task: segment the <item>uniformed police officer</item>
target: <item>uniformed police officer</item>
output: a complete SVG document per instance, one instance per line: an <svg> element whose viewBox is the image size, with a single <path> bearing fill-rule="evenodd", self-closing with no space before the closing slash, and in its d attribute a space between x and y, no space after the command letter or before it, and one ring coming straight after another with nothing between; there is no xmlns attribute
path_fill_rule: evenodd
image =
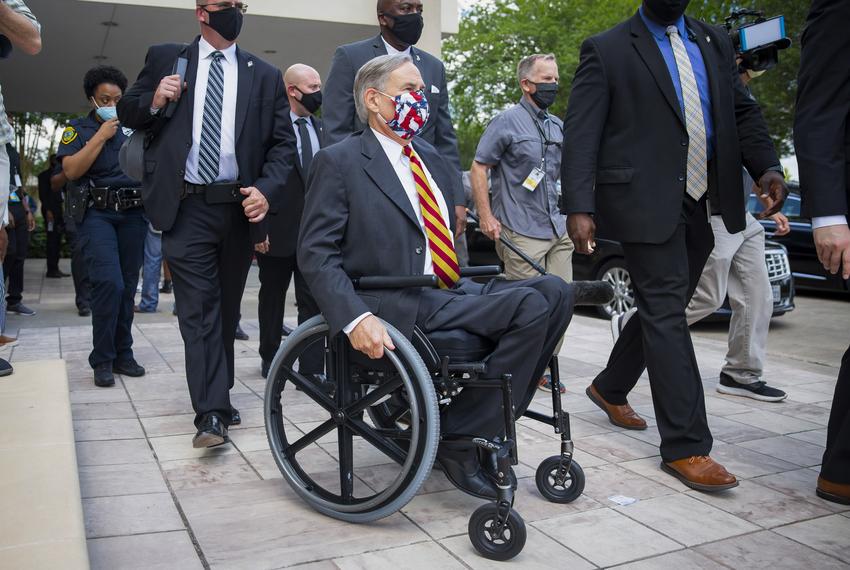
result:
<svg viewBox="0 0 850 570"><path fill-rule="evenodd" d="M135 360L132 349L133 300L139 277L147 225L143 217L140 194L140 184L125 175L119 165L119 151L128 134L120 127L115 107L127 87L127 79L120 70L108 66L99 66L89 71L84 78L84 91L93 108L87 116L73 120L64 132L57 155L69 180L74 181L69 195L91 282L91 302L93 333L93 349L88 359L94 371L94 383L101 388L114 385L113 373L136 377L144 375L145 371Z"/></svg>

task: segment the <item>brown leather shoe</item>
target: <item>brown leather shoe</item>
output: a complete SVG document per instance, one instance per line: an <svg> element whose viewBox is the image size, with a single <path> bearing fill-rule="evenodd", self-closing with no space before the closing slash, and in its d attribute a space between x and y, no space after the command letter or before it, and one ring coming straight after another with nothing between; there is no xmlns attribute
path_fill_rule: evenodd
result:
<svg viewBox="0 0 850 570"><path fill-rule="evenodd" d="M628 403L621 405L614 405L607 403L592 383L586 390L586 394L592 402L596 404L602 411L606 413L611 423L622 428L634 430L643 430L647 429L647 422L635 412Z"/></svg>
<svg viewBox="0 0 850 570"><path fill-rule="evenodd" d="M713 492L725 490L738 486L738 480L721 465L707 456L693 456L670 462L661 462L661 469L672 475L688 487L705 492Z"/></svg>
<svg viewBox="0 0 850 570"><path fill-rule="evenodd" d="M7 347L12 347L17 346L18 342L17 338L5 336L6 335L0 335L0 348Z"/></svg>
<svg viewBox="0 0 850 570"><path fill-rule="evenodd" d="M817 482L817 487L816 492L818 496L825 500L845 505L850 505L850 484L839 484L828 481L819 476Z"/></svg>

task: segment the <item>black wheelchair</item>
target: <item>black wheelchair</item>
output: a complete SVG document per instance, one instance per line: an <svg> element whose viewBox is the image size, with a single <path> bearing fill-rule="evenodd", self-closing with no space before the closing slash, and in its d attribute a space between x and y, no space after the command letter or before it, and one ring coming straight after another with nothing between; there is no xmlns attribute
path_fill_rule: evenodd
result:
<svg viewBox="0 0 850 570"><path fill-rule="evenodd" d="M368 523L394 514L411 501L431 474L440 441L440 411L462 390L501 389L505 427L504 438L473 440L481 455L491 460L497 477L498 499L479 507L470 518L467 534L479 554L492 560L509 560L523 549L526 539L525 522L513 508L515 487L511 466L518 464L514 406L509 375L497 380L487 379L486 357L494 350L491 341L459 330L424 335L417 327L410 341L391 325L383 322L397 350L387 351L381 360L371 360L353 349L343 333L331 337L323 316L317 316L299 326L285 339L270 368L265 395L265 423L270 448L281 473L293 490L313 508L328 516L354 523ZM569 416L562 408L557 357L551 359L553 416L527 410L524 416L551 425L561 440L560 453L543 460L536 472L536 484L541 495L551 502L568 503L582 495L586 477L573 456ZM354 281L359 290L437 286L434 276L409 277L364 277ZM299 355L320 348L325 356L324 374L302 374L298 369ZM464 268L463 277L494 277L500 274L500 267Z"/></svg>

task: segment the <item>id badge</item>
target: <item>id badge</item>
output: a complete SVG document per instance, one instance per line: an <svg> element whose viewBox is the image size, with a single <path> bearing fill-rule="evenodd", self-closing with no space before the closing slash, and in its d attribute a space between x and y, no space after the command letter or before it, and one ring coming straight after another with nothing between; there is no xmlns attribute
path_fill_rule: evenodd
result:
<svg viewBox="0 0 850 570"><path fill-rule="evenodd" d="M527 177L523 183L522 187L531 192L535 191L537 187L543 179L546 173L540 168L536 166Z"/></svg>
<svg viewBox="0 0 850 570"><path fill-rule="evenodd" d="M19 174L15 174L15 183L17 187L21 187L23 186L21 178Z"/></svg>

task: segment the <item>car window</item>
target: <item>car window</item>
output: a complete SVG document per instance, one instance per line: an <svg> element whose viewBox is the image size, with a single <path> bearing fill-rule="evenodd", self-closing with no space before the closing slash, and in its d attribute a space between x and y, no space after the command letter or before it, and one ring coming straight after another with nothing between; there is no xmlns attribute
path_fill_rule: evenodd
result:
<svg viewBox="0 0 850 570"><path fill-rule="evenodd" d="M751 214L755 214L759 213L764 210L763 206L754 193L750 193L747 209Z"/></svg>
<svg viewBox="0 0 850 570"><path fill-rule="evenodd" d="M790 218L799 218L801 215L801 201L800 196L794 194L790 194L786 200L782 210L783 214Z"/></svg>

